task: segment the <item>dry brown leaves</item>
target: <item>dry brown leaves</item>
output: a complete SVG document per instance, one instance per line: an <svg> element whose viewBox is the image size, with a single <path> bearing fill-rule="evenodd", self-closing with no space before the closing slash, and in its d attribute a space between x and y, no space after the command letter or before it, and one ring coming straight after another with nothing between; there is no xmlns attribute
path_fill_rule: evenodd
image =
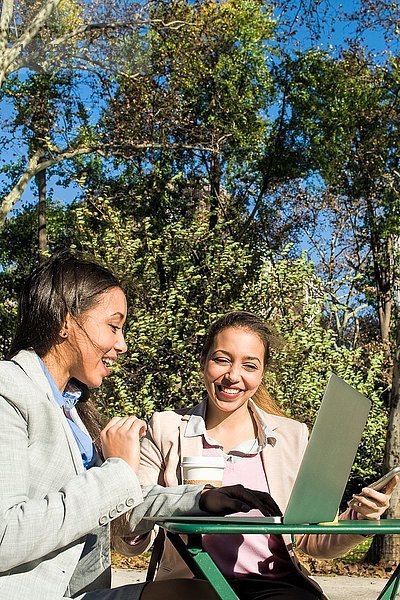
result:
<svg viewBox="0 0 400 600"><path fill-rule="evenodd" d="M389 578L397 565L388 563L373 565L360 562L354 563L345 562L339 559L329 560L316 559L306 555L298 551L297 555L301 562L312 575L337 575L382 578Z"/></svg>
<svg viewBox="0 0 400 600"><path fill-rule="evenodd" d="M308 556L298 551L297 555L301 562L312 575L338 575L383 578L388 578L393 572L396 566L395 564L383 564L373 565L361 563L351 563L345 562L339 559L329 560L316 559ZM133 557L128 557L112 552L112 566L115 568L130 569L140 571L147 570L150 558L150 553L148 552L142 555Z"/></svg>

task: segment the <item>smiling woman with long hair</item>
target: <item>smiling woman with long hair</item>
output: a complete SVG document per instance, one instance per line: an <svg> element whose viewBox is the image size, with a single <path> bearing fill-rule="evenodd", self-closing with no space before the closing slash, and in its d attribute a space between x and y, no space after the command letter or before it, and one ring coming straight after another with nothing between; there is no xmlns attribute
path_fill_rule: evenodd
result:
<svg viewBox="0 0 400 600"><path fill-rule="evenodd" d="M151 420L141 447L141 464L138 477L143 485L157 483L167 486L177 485L181 480L182 457L221 457L225 465L222 485L240 484L269 495L271 506L274 500L284 512L308 439L307 425L286 417L269 395L263 384L263 376L270 360L271 331L267 323L257 315L244 311L235 311L224 315L210 326L200 358L201 374L208 397L201 403L188 409L156 413ZM303 573L293 552L290 536L270 535L232 535L214 534L203 536L203 546L226 577L240 598L244 600L315 600L323 597L322 590ZM314 556L329 557L342 555L364 539L359 535L305 535L296 537L299 548ZM398 480L394 479L382 493L366 489L352 510L348 509L340 518L379 518L386 508L392 491ZM176 577L191 577L190 572L167 539L157 574L157 581ZM143 551L153 538L154 532L133 543L131 553ZM252 516L261 516L261 511L247 513Z"/></svg>
<svg viewBox="0 0 400 600"><path fill-rule="evenodd" d="M157 485L141 489L136 474L139 467L140 441L146 430L146 424L134 416L115 417L105 425L90 400L90 388L98 388L109 373L111 366L126 349L123 331L127 310L125 295L116 277L101 265L64 252L43 263L32 272L22 290L16 331L7 360L0 363L0 599L59 600L63 598L84 598L88 600L169 599L186 593L188 581L176 581L132 585L110 590L110 522L125 515L124 526L128 535L145 516L197 513L202 510L226 513L236 510L245 502L255 507L259 501L251 492L240 487L208 491L202 486L179 486L168 490ZM216 598L205 582L197 581L195 589L198 597Z"/></svg>

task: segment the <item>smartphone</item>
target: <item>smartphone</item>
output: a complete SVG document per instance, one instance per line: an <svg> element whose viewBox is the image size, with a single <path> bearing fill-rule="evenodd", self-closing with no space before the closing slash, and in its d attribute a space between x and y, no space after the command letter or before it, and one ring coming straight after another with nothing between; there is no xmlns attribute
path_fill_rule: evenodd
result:
<svg viewBox="0 0 400 600"><path fill-rule="evenodd" d="M382 477L376 481L365 487L379 491L386 486L386 485L395 475L400 473L400 466L397 466L392 469Z"/></svg>

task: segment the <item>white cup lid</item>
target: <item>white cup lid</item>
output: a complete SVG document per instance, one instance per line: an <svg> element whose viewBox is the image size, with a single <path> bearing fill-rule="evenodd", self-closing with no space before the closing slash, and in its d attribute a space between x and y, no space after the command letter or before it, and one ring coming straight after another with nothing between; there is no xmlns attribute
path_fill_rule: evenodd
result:
<svg viewBox="0 0 400 600"><path fill-rule="evenodd" d="M203 456L189 457L185 456L187 457L182 457L181 465L194 466L215 467L219 467L223 468L225 465L224 456Z"/></svg>

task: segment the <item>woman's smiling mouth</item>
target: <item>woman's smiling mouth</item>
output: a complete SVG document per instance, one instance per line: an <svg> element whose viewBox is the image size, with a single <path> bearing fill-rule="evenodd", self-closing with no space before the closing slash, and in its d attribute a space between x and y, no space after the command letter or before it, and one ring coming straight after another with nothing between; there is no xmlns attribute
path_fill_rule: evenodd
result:
<svg viewBox="0 0 400 600"><path fill-rule="evenodd" d="M220 396L224 397L235 398L244 391L239 388L235 387L227 387L220 384L216 385L217 394Z"/></svg>
<svg viewBox="0 0 400 600"><path fill-rule="evenodd" d="M108 367L112 367L113 363L114 365L115 360L107 357L103 357L102 360L103 364L104 364Z"/></svg>

